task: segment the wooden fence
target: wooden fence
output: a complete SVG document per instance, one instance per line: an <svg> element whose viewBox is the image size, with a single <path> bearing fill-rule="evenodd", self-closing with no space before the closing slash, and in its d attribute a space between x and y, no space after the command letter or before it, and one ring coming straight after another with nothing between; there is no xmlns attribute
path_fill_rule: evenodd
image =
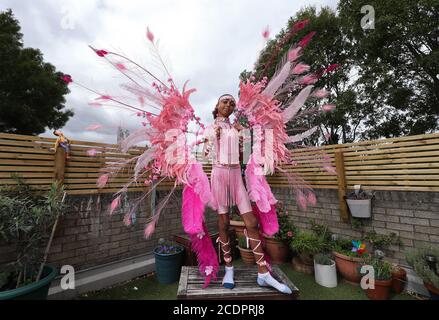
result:
<svg viewBox="0 0 439 320"><path fill-rule="evenodd" d="M283 167L286 171L300 173L311 187L342 190L351 189L357 184L361 184L363 189L382 190L439 191L439 133L345 144L293 150L293 159L297 164ZM96 181L108 165L117 166L119 161L142 153L146 149L138 147L130 149L126 154L119 152L117 145L71 140L72 147L71 158L64 164L64 155L59 152L55 155L54 150L55 139L32 136L17 135L0 133L0 186L15 183L10 174L16 173L29 184L47 188L56 179L64 181L65 187L69 194L85 194L105 192L111 193L117 191L130 180L132 173L132 165L124 169L102 189L97 189ZM268 178L268 182L275 187L287 187L290 182L282 175L278 173ZM319 163L325 153L329 156L333 166L337 168L337 174L332 174L325 171ZM140 191L146 189L142 183L129 186L128 191ZM169 187L173 181L168 181L162 187ZM210 167L206 164L205 169L210 173ZM97 155L89 156L90 151Z"/></svg>

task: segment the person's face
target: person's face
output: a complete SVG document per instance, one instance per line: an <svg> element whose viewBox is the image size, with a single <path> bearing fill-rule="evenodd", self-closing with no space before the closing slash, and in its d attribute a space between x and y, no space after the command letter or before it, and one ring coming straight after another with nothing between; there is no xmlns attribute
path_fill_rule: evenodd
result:
<svg viewBox="0 0 439 320"><path fill-rule="evenodd" d="M218 104L218 115L222 117L229 117L233 112L235 108L236 104L233 98L229 97L225 97L221 99Z"/></svg>

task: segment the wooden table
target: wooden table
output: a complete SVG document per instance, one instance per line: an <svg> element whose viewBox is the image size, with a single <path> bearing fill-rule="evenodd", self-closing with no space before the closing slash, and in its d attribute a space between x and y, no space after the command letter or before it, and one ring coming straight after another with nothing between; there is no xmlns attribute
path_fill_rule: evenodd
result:
<svg viewBox="0 0 439 320"><path fill-rule="evenodd" d="M221 265L216 282L213 279L207 288L203 289L204 280L197 267L183 266L182 268L177 296L177 299L186 300L208 300L212 299L219 300L296 300L299 295L299 291L296 287L282 271L278 266L273 266L273 276L279 281L287 285L294 292L289 295L281 293L275 289L270 287L262 287L258 285L256 281L257 277L257 265L252 266L235 266L235 272L234 276L235 284L235 289L227 289L222 286L222 279L224 275L224 267Z"/></svg>

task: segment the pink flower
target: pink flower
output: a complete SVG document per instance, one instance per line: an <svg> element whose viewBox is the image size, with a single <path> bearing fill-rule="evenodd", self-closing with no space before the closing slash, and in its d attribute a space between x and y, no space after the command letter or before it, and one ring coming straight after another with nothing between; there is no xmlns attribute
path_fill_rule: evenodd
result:
<svg viewBox="0 0 439 320"><path fill-rule="evenodd" d="M104 50L95 50L96 54L101 57L103 57L108 54L108 52Z"/></svg>
<svg viewBox="0 0 439 320"><path fill-rule="evenodd" d="M288 230L287 235L289 238L293 237L293 232L292 231L289 231Z"/></svg>
<svg viewBox="0 0 439 320"><path fill-rule="evenodd" d="M323 105L322 109L324 109L322 110L326 112L330 112L334 110L335 110L336 106L333 104L325 104L326 105Z"/></svg>
<svg viewBox="0 0 439 320"><path fill-rule="evenodd" d="M206 266L205 268L205 272L206 276L209 276L213 271L213 267L211 266Z"/></svg>
<svg viewBox="0 0 439 320"><path fill-rule="evenodd" d="M68 84L73 82L73 81L70 75L65 75L60 78L64 81L64 82Z"/></svg>
<svg viewBox="0 0 439 320"><path fill-rule="evenodd" d="M148 27L147 29L147 37L149 41L153 43L154 41L154 35L149 29Z"/></svg>
<svg viewBox="0 0 439 320"><path fill-rule="evenodd" d="M302 63L298 63L294 68L293 67L292 74L297 74L295 75L301 74L305 72L308 72L310 68L310 66Z"/></svg>

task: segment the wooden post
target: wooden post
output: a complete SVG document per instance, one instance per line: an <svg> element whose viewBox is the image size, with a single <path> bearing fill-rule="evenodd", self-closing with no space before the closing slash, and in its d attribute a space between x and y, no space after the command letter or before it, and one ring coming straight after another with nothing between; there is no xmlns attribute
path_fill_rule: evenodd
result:
<svg viewBox="0 0 439 320"><path fill-rule="evenodd" d="M65 157L65 151L62 147L58 147L55 154L54 169L54 179L57 183L59 187L60 186L64 184L65 166L66 162Z"/></svg>
<svg viewBox="0 0 439 320"><path fill-rule="evenodd" d="M349 222L349 213L345 198L346 194L346 183L344 165L344 156L342 150L335 150L335 159L337 176L338 188L339 203L340 209L340 216L343 222Z"/></svg>

